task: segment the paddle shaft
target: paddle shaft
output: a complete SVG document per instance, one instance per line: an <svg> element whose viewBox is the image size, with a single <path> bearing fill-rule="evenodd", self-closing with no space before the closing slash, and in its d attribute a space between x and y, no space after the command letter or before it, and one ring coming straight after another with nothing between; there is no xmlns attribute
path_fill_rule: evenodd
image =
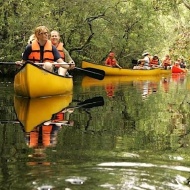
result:
<svg viewBox="0 0 190 190"><path fill-rule="evenodd" d="M77 106L69 107L66 109L70 108L74 108L72 109L78 108L82 108L80 107L86 108L84 107L89 108L100 106L101 106L105 103L103 101L99 100L100 101L96 101L83 104L79 105L79 103Z"/></svg>
<svg viewBox="0 0 190 190"><path fill-rule="evenodd" d="M83 108L81 107L86 108L91 108L101 106L105 105L104 104L104 98L101 96L96 96L98 97L94 97L90 99L86 99L85 101L79 103L75 106L69 106L64 109L64 110L66 109L70 109Z"/></svg>
<svg viewBox="0 0 190 190"><path fill-rule="evenodd" d="M17 65L16 62L0 62L0 65ZM60 63L55 62L51 64L56 65L68 65L69 63L64 62ZM44 65L44 63L35 63L33 64L40 65ZM18 65L19 65L19 64L18 63Z"/></svg>
<svg viewBox="0 0 190 190"><path fill-rule="evenodd" d="M13 124L19 124L21 123L17 120L0 120L0 124L12 123Z"/></svg>
<svg viewBox="0 0 190 190"><path fill-rule="evenodd" d="M84 73L84 74L88 76L96 79L101 80L105 77L105 72L103 70L90 68L86 68L82 69L84 68L75 67L75 69L80 71ZM0 65L17 65L16 62L0 62ZM56 65L67 65L70 63L62 62L64 63L59 63L55 62L51 64ZM36 63L34 64L40 65L44 65L44 63Z"/></svg>
<svg viewBox="0 0 190 190"><path fill-rule="evenodd" d="M86 75L93 78L100 80L104 79L105 75L105 72L102 70L91 68L82 68L76 67L74 68L82 72Z"/></svg>

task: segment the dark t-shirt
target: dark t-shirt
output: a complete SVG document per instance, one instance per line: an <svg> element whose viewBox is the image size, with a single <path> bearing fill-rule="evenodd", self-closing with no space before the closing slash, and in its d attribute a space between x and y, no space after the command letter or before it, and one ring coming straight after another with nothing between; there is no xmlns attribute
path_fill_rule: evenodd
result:
<svg viewBox="0 0 190 190"><path fill-rule="evenodd" d="M29 56L32 51L32 45L30 44L28 45L27 45L22 57L23 60L26 61L27 61ZM52 45L52 52L54 56L54 59L55 63L60 57L61 59L61 57L58 51L55 46ZM40 46L40 62L43 62L43 56L44 46Z"/></svg>

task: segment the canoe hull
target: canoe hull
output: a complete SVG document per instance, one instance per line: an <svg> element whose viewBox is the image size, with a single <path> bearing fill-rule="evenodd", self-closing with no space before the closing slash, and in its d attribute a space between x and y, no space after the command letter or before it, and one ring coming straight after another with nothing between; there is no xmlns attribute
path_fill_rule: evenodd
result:
<svg viewBox="0 0 190 190"><path fill-rule="evenodd" d="M44 97L49 96L66 94L72 91L73 87L73 81L72 77L68 78L61 76L55 74L47 71L42 68L37 66L37 65L26 63L16 74L14 80L14 90L16 94L17 95L25 97L33 98L40 97Z"/></svg>
<svg viewBox="0 0 190 190"><path fill-rule="evenodd" d="M94 68L98 69L103 70L105 71L105 75L110 76L142 76L159 75L160 73L160 69L144 70L125 69L114 68L102 65L100 65L83 61L82 64L82 68Z"/></svg>
<svg viewBox="0 0 190 190"><path fill-rule="evenodd" d="M163 75L167 75L172 74L172 70L170 69L164 70L166 69L160 69L160 74Z"/></svg>

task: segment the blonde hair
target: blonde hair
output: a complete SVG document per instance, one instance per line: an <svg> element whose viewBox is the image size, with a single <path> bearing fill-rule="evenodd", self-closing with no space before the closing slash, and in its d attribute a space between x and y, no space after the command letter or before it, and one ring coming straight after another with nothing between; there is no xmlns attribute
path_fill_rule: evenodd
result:
<svg viewBox="0 0 190 190"><path fill-rule="evenodd" d="M41 32L43 32L45 29L49 34L49 29L45 26L39 26L35 29L34 33L36 38Z"/></svg>
<svg viewBox="0 0 190 190"><path fill-rule="evenodd" d="M55 33L57 33L58 36L60 36L59 32L55 30L53 30L53 32L52 30L50 34Z"/></svg>
<svg viewBox="0 0 190 190"><path fill-rule="evenodd" d="M35 40L36 39L35 34L33 34L29 37L28 42L28 44L31 44L33 40Z"/></svg>

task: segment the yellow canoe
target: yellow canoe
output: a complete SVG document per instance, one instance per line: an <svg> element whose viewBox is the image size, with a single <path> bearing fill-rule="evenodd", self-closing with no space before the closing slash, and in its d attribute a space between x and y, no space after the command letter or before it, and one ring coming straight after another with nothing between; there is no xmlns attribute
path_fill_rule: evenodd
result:
<svg viewBox="0 0 190 190"><path fill-rule="evenodd" d="M160 69L160 74L167 75L172 74L172 70L170 69L164 70L166 69Z"/></svg>
<svg viewBox="0 0 190 190"><path fill-rule="evenodd" d="M40 97L44 97L49 96L66 94L72 91L73 87L73 81L72 77L65 77L49 72L38 66L33 64L27 63L16 73L14 80L14 90L16 94L20 96L33 98Z"/></svg>
<svg viewBox="0 0 190 190"><path fill-rule="evenodd" d="M18 121L19 120L20 121L24 128L25 132L29 132L33 130L34 128L42 123L51 119L53 114L57 113L66 107L71 103L72 99L72 95L62 96L64 95L60 96L54 96L43 98L34 98L30 99L17 96L14 97L14 106Z"/></svg>
<svg viewBox="0 0 190 190"><path fill-rule="evenodd" d="M127 69L114 68L102 65L91 63L84 61L82 63L82 68L94 68L99 69L105 71L105 75L116 76L145 76L156 75L160 75L160 69L144 70Z"/></svg>
<svg viewBox="0 0 190 190"><path fill-rule="evenodd" d="M173 65L171 71L172 69L172 73L187 73L188 71L189 70L185 68L181 68L179 67L174 65L174 67Z"/></svg>
<svg viewBox="0 0 190 190"><path fill-rule="evenodd" d="M162 76L158 75L159 76L126 76L128 77L124 76L105 76L103 80L99 81L95 79L88 77L87 76L83 77L81 86L84 87L96 86L103 86L109 84L117 84L128 83L136 81L144 81L159 82L161 80Z"/></svg>

